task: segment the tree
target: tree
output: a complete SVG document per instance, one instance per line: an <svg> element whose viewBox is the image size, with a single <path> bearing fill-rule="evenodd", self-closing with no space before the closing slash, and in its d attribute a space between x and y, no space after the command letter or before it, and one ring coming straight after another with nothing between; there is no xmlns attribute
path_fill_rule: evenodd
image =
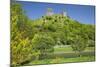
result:
<svg viewBox="0 0 100 67"><path fill-rule="evenodd" d="M24 33L27 31L23 30L20 29L22 29L20 25L21 23L22 25L25 21L23 20L25 20L25 16L21 7L21 5L17 4L12 4L11 7L11 60L12 58L11 64L14 65L20 65L24 62L25 62L30 59L31 59L31 58L34 53L34 51L32 51L32 45L29 43L31 43L29 37L28 36L24 37Z"/></svg>
<svg viewBox="0 0 100 67"><path fill-rule="evenodd" d="M55 43L52 37L49 36L44 33L45 34L35 34L34 38L32 40L33 50L37 50L35 51L39 50L40 52L40 56L39 57L40 59L45 58L46 58L46 57L48 54L53 52L54 48L53 48L55 44Z"/></svg>
<svg viewBox="0 0 100 67"><path fill-rule="evenodd" d="M87 44L83 38L80 37L82 36L77 36L74 38L73 39L71 46L73 50L74 51L79 53L79 56L81 56L81 51L82 53L83 49L84 51L87 46Z"/></svg>

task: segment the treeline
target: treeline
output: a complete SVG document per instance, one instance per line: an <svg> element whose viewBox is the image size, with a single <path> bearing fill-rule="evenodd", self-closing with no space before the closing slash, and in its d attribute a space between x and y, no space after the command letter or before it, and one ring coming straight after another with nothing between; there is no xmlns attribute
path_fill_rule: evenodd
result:
<svg viewBox="0 0 100 67"><path fill-rule="evenodd" d="M21 65L22 63L31 59L36 60L42 59L46 58L46 57L49 53L53 53L54 51L54 46L57 45L71 45L71 46L73 49L73 51L81 53L86 47L94 47L95 45L95 25L87 24L82 24L77 21L74 20L68 17L65 17L61 15L55 15L57 14L50 16L43 16L40 18L36 20L31 20L25 15L24 11L21 6L20 4L15 4L15 3L11 5L11 60L12 58L11 64L14 65Z"/></svg>

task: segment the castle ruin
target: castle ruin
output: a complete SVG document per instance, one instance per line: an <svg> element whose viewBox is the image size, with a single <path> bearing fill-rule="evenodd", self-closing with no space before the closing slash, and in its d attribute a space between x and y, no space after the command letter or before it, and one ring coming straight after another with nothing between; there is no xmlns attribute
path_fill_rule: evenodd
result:
<svg viewBox="0 0 100 67"><path fill-rule="evenodd" d="M53 13L52 8L48 8L46 14L47 16L51 16L54 15L54 11ZM66 17L67 16L67 12L65 11L61 11L63 12L59 15L65 16Z"/></svg>

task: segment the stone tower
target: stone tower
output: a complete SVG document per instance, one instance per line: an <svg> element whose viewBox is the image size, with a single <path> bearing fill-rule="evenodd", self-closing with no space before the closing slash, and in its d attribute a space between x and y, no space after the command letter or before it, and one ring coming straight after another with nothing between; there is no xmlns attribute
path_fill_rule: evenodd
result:
<svg viewBox="0 0 100 67"><path fill-rule="evenodd" d="M52 8L48 8L47 11L46 15L48 16L52 16L54 14L52 10Z"/></svg>
<svg viewBox="0 0 100 67"><path fill-rule="evenodd" d="M63 16L67 16L67 12L63 11L62 14Z"/></svg>

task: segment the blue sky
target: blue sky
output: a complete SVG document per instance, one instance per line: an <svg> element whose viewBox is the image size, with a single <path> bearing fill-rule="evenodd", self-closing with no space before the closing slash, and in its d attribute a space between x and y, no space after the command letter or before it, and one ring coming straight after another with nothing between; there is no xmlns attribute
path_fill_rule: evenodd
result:
<svg viewBox="0 0 100 67"><path fill-rule="evenodd" d="M46 14L47 8L52 8L54 13L58 13L56 14L63 12L61 11L65 10L71 18L78 21L82 23L89 24L95 24L95 6L83 5L79 5L65 4L59 4L55 3L57 4L53 3L47 3L33 2L20 1L16 1L21 4L23 9L24 9L27 16L31 19L36 19L41 17L42 16Z"/></svg>

